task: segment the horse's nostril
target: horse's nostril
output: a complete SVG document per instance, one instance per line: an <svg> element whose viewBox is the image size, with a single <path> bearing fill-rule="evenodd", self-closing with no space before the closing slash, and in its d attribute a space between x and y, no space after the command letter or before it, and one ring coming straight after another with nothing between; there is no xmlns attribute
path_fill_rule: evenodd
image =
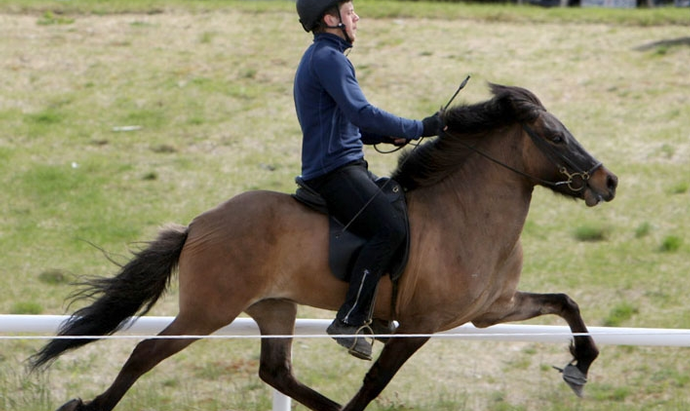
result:
<svg viewBox="0 0 690 411"><path fill-rule="evenodd" d="M607 178L607 186L611 193L614 193L617 187L618 183L618 178L614 175L610 174Z"/></svg>

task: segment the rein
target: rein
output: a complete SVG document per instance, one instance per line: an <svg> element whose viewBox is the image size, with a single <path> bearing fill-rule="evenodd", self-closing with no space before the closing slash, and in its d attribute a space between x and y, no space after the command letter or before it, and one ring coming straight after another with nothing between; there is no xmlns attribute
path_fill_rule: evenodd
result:
<svg viewBox="0 0 690 411"><path fill-rule="evenodd" d="M468 75L460 84L452 96L448 101L445 106L440 109L439 113L444 113L457 96L462 89L466 86L471 77L472 76ZM399 146L391 150L382 150L378 148L378 145L374 145L374 149L381 154L391 154L396 152L402 149L407 143ZM422 143L425 137L421 137L416 143L411 143L415 149Z"/></svg>
<svg viewBox="0 0 690 411"><path fill-rule="evenodd" d="M589 171L578 171L570 173L565 165L561 165L564 163L577 171L578 168L572 161L560 153L553 150L550 146L545 143L541 137L534 132L528 125L523 123L522 128L530 137L534 143L552 162L558 166L559 172L564 175L568 179L560 181L550 181L539 178L517 169L499 160L469 144L461 140L458 140L460 144L489 160L515 173L527 178L538 182L543 185L555 188L562 185L567 185L570 190L574 192L580 192L585 188L592 173L602 166L602 162L597 162Z"/></svg>

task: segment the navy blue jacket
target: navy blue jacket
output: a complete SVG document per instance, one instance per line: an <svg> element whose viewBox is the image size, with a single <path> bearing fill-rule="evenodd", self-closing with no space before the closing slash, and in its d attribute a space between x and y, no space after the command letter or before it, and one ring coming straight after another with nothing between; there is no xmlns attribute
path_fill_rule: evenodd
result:
<svg viewBox="0 0 690 411"><path fill-rule="evenodd" d="M296 73L294 87L294 98L297 115L303 133L302 154L302 178L308 180L324 175L346 164L363 158L363 142L370 144L381 142L384 137L418 139L424 130L421 121L402 118L377 108L367 101L357 82L353 65L343 53L352 45L338 36L328 33L319 33L314 36L314 43L305 51Z"/></svg>

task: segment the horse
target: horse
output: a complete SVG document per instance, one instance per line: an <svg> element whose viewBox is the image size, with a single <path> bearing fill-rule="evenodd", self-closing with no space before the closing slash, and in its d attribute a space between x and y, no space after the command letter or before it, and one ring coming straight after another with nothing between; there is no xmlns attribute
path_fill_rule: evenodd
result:
<svg viewBox="0 0 690 411"><path fill-rule="evenodd" d="M285 193L258 190L241 193L194 218L188 226L172 225L160 229L158 237L136 252L114 277L89 279L76 295L89 298L91 304L76 311L59 329L59 337L51 341L30 358L33 370L47 368L59 355L121 329L130 317L145 315L169 286L176 271L179 283L179 314L158 336L138 343L110 387L92 400L73 399L61 406L58 411L111 411L137 379L165 359L189 346L194 339L172 338L180 335L205 336L228 324L243 312L255 320L262 335L282 337L261 339L259 378L314 411L361 411L380 394L402 365L436 333L468 323L483 327L550 314L564 318L574 335L569 348L572 358L563 371L563 378L580 396L589 368L599 354L576 305L566 294L536 294L517 290L523 260L520 239L535 186L542 186L567 197L583 200L589 208L614 199L619 178L588 153L555 116L547 111L538 98L525 88L488 84L493 97L480 103L455 105L443 113L445 128L437 137L401 154L392 177L403 186L408 204L410 235L409 260L396 286L386 275L379 283L373 314L376 319L396 321L398 325L364 378L360 390L343 406L305 385L292 374L291 347L298 304L336 311L344 300L348 285L331 274L328 263L328 223L326 215L312 210ZM94 336L88 340L67 337Z"/></svg>

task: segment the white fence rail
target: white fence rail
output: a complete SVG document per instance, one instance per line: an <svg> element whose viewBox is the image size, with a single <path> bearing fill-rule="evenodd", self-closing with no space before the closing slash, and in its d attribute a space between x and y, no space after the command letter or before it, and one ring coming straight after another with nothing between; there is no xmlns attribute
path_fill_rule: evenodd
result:
<svg viewBox="0 0 690 411"><path fill-rule="evenodd" d="M464 325L445 332L434 334L433 338L457 338L482 340L557 343L569 342L573 335L567 326L519 325L509 325L503 324L483 329L479 329L470 325ZM622 345L690 347L690 330L678 329L589 327L589 333L597 344ZM69 316L49 315L0 315L0 339L48 339L54 337L60 324L66 320ZM142 317L131 321L123 331L105 338L130 338L134 339L153 338L172 321L174 317ZM231 324L219 330L211 336L179 336L178 338L257 338L260 336L257 324L249 318L238 318ZM300 338L323 338L327 335L325 331L331 320L297 319L295 327L295 337ZM291 407L290 398L275 391L273 401L273 411L289 411ZM398 335L402 338L412 335ZM271 336L273 338L286 336Z"/></svg>

